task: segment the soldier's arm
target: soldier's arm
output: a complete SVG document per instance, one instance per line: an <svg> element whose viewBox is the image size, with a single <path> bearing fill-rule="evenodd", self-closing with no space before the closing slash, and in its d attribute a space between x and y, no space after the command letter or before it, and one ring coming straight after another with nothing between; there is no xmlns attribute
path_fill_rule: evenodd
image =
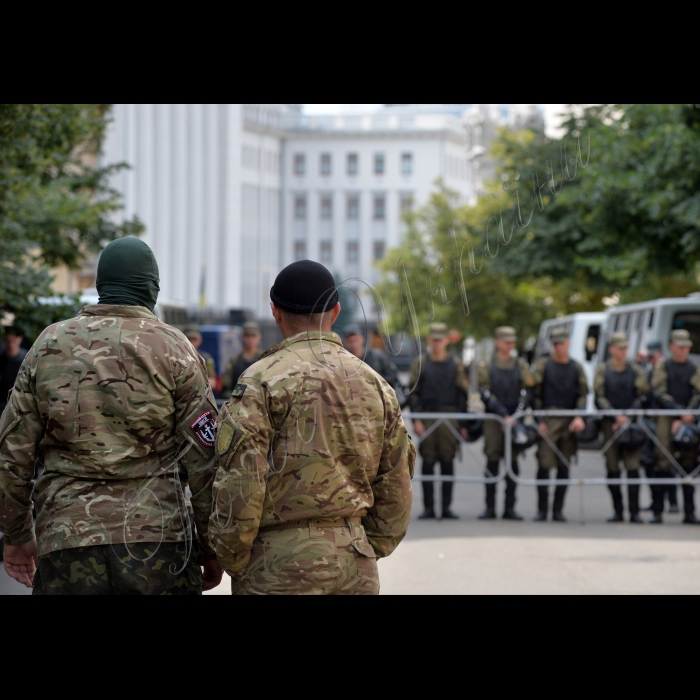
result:
<svg viewBox="0 0 700 700"><path fill-rule="evenodd" d="M534 391L535 381L530 369L525 361L521 359L520 361L521 379L524 394L522 397L522 410L526 409L534 405Z"/></svg>
<svg viewBox="0 0 700 700"><path fill-rule="evenodd" d="M43 437L45 428L38 408L34 376L36 359L31 349L21 367L0 423L0 527L8 544L17 546L31 541L34 537L32 510L32 483L37 447Z"/></svg>
<svg viewBox="0 0 700 700"><path fill-rule="evenodd" d="M700 367L696 367L696 371L691 379L691 384L693 388L693 394L691 400L689 404L689 408L693 409L697 409L700 405Z"/></svg>
<svg viewBox="0 0 700 700"><path fill-rule="evenodd" d="M645 373L641 366L634 364L633 368L635 372L635 387L637 394L637 398L632 408L641 408L648 403L648 397L650 390L649 384Z"/></svg>
<svg viewBox="0 0 700 700"><path fill-rule="evenodd" d="M546 358L542 358L535 363L532 373L534 384L533 390L534 406L535 410L540 410L543 408L542 403L542 390L544 378L544 371L546 364Z"/></svg>
<svg viewBox="0 0 700 700"><path fill-rule="evenodd" d="M499 401L497 396L491 392L490 375L489 366L484 363L480 363L478 371L478 382L481 393L481 397L487 413L494 413L503 417L507 416L507 412L505 408Z"/></svg>
<svg viewBox="0 0 700 700"><path fill-rule="evenodd" d="M468 407L468 398L469 380L468 369L459 358L455 356L455 362L458 368L456 382L458 390L458 397L459 401L458 410L461 413L466 412Z"/></svg>
<svg viewBox="0 0 700 700"><path fill-rule="evenodd" d="M375 502L362 521L369 541L378 558L389 556L395 549L406 534L411 516L412 502L412 493L411 480L414 471L416 451L406 429L396 398L390 396L385 390L385 404L388 408L381 457L378 471L372 487Z"/></svg>
<svg viewBox="0 0 700 700"><path fill-rule="evenodd" d="M668 392L668 377L664 362L662 360L655 368L652 377L652 387L655 398L660 408L665 409L671 409L680 408L675 400Z"/></svg>
<svg viewBox="0 0 700 700"><path fill-rule="evenodd" d="M246 377L242 395L233 397L229 403L223 406L218 420L216 456L218 467L214 484L214 508L210 521L210 536L219 561L230 575L246 569L253 543L257 535L266 491L266 479L269 468L267 457L274 430L267 408L267 387L251 377Z"/></svg>
<svg viewBox="0 0 700 700"><path fill-rule="evenodd" d="M412 411L419 411L420 394L422 378L422 366L421 359L419 356L411 363L409 383L407 389L412 390L409 399L409 405Z"/></svg>
<svg viewBox="0 0 700 700"><path fill-rule="evenodd" d="M589 387L585 372L581 364L577 362L579 391L576 407L578 410L582 410L586 408L587 398Z"/></svg>
<svg viewBox="0 0 700 700"><path fill-rule="evenodd" d="M606 369L605 365L600 365L597 369L594 378L593 386L595 398L595 403L598 408L604 410L611 409L612 406L606 395L606 390L605 373Z"/></svg>
<svg viewBox="0 0 700 700"><path fill-rule="evenodd" d="M209 518L212 508L212 486L216 469L214 453L214 425L217 414L216 403L208 380L203 362L197 362L185 367L175 379L176 388L174 393L177 434L178 452L182 454L181 462L186 472L191 494L191 501L198 538L204 555L209 556L214 554L208 537Z"/></svg>

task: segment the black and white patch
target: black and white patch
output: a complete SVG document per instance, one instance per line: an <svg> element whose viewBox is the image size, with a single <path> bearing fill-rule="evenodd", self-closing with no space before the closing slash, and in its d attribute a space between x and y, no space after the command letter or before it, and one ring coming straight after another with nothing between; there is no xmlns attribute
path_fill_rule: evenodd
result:
<svg viewBox="0 0 700 700"><path fill-rule="evenodd" d="M195 435L201 444L208 448L213 448L215 444L215 420L212 412L208 410L198 417L190 426Z"/></svg>

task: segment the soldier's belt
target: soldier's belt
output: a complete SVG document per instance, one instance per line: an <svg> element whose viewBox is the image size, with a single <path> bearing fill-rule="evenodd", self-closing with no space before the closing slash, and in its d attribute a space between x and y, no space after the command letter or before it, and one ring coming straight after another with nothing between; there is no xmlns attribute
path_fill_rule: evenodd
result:
<svg viewBox="0 0 700 700"><path fill-rule="evenodd" d="M324 518L315 518L285 522L271 525L260 528L259 532L300 528L306 528L312 526L322 529L325 528L346 527L349 525L360 525L363 516L354 516L350 517Z"/></svg>

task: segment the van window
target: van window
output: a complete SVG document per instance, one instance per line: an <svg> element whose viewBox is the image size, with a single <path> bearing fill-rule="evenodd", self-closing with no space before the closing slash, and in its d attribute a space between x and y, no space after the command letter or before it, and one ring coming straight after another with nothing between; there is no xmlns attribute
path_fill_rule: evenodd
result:
<svg viewBox="0 0 700 700"><path fill-rule="evenodd" d="M631 315L626 313L623 317L624 328L624 332L628 332L629 331Z"/></svg>
<svg viewBox="0 0 700 700"><path fill-rule="evenodd" d="M700 311L685 311L674 314L672 329L684 329L689 331L693 345L691 352L697 353L700 349Z"/></svg>
<svg viewBox="0 0 700 700"><path fill-rule="evenodd" d="M585 346L585 351L586 361L590 362L597 351L600 333L600 324L593 324L589 326Z"/></svg>
<svg viewBox="0 0 700 700"><path fill-rule="evenodd" d="M616 315L614 321L613 328L613 332L617 332L618 330L619 325L620 321L620 316L618 315Z"/></svg>
<svg viewBox="0 0 700 700"><path fill-rule="evenodd" d="M636 330L639 331L642 329L643 324L643 320L645 312L641 311L638 313L636 325Z"/></svg>
<svg viewBox="0 0 700 700"><path fill-rule="evenodd" d="M648 328L652 328L654 319L654 310L651 310L649 314Z"/></svg>

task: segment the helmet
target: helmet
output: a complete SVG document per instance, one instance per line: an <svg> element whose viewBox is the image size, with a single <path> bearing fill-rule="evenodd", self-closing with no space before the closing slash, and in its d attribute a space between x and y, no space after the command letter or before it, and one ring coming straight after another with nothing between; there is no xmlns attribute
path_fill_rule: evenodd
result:
<svg viewBox="0 0 700 700"><path fill-rule="evenodd" d="M674 448L680 451L689 452L697 450L700 445L700 428L696 425L682 424L672 439Z"/></svg>
<svg viewBox="0 0 700 700"><path fill-rule="evenodd" d="M513 426L512 433L512 448L520 450L524 450L532 446L537 442L539 435L537 428L533 425L528 425L518 422Z"/></svg>
<svg viewBox="0 0 700 700"><path fill-rule="evenodd" d="M623 430L617 439L619 447L624 450L631 451L639 450L645 443L647 439L647 436L642 426L637 423L630 423L624 431Z"/></svg>
<svg viewBox="0 0 700 700"><path fill-rule="evenodd" d="M483 425L484 421L480 419L468 419L463 422L463 426L467 428L468 432L468 437L467 442L474 442L481 438L483 431Z"/></svg>
<svg viewBox="0 0 700 700"><path fill-rule="evenodd" d="M598 438L601 426L601 422L599 418L595 416L586 416L584 419L585 426L584 430L576 435L577 441L587 443L596 441Z"/></svg>

